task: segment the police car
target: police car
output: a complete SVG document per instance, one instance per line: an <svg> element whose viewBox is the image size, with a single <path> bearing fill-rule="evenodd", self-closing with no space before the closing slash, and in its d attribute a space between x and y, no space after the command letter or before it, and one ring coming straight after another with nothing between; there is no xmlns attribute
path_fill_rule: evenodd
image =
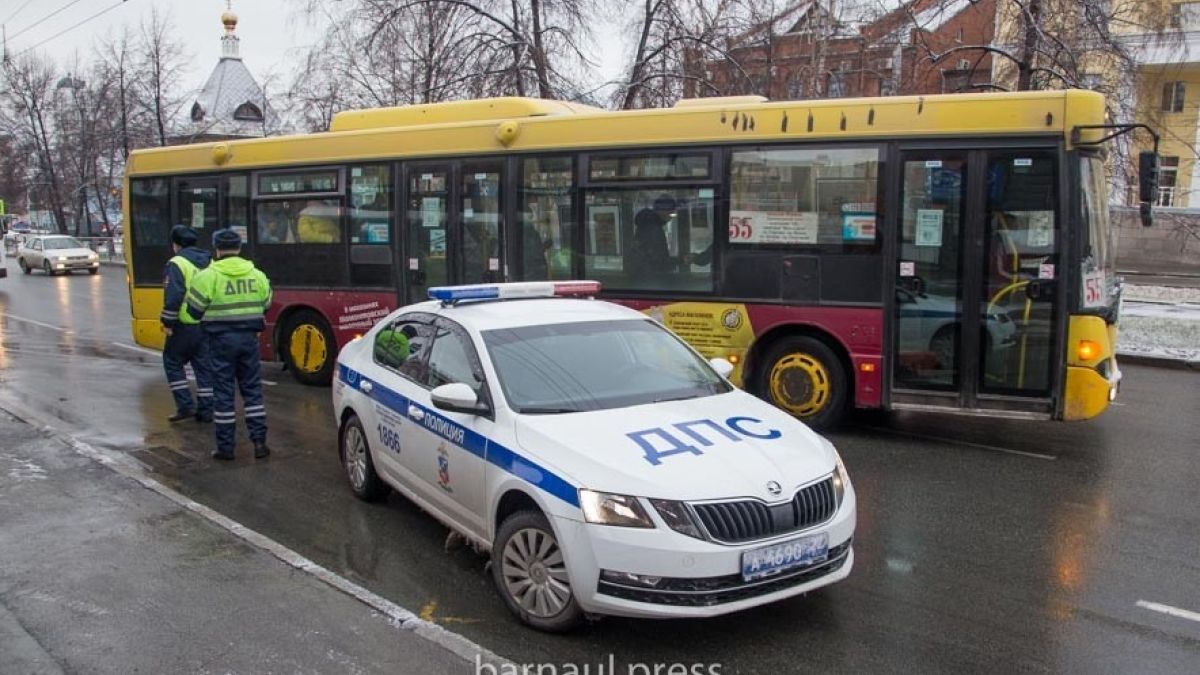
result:
<svg viewBox="0 0 1200 675"><path fill-rule="evenodd" d="M572 281L430 288L433 300L399 309L341 350L333 393L341 459L353 491L362 499L377 499L392 487L493 556L491 571L502 599L521 620L541 630L564 631L588 615L647 617L706 617L737 611L801 594L846 578L852 568L856 497L835 447L793 417L736 388L725 379L733 366L721 359L707 361L661 325L636 311L590 298L600 290L597 282Z"/></svg>

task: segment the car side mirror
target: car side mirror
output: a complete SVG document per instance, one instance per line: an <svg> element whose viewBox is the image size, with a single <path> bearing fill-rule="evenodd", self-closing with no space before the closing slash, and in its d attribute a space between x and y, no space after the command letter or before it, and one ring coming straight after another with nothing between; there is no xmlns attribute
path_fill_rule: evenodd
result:
<svg viewBox="0 0 1200 675"><path fill-rule="evenodd" d="M709 362L713 369L723 378L728 378L732 373L734 369L734 365L724 358L717 357L710 359Z"/></svg>
<svg viewBox="0 0 1200 675"><path fill-rule="evenodd" d="M473 389L465 383L454 382L436 387L431 392L431 399L434 406L439 409L451 412L456 412L473 415L485 414L488 410L486 404L482 403Z"/></svg>

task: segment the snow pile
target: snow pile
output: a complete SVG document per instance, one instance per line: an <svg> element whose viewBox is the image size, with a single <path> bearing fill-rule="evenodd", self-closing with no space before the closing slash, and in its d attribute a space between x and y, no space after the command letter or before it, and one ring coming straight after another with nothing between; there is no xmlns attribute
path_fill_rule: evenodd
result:
<svg viewBox="0 0 1200 675"><path fill-rule="evenodd" d="M1123 289L1117 354L1165 358L1200 363L1200 289L1178 288L1158 286L1136 286L1126 285Z"/></svg>

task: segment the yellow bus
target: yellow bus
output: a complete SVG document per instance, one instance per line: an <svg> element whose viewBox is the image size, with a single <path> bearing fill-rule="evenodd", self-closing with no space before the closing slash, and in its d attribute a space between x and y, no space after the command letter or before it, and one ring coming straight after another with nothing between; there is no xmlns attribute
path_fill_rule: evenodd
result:
<svg viewBox="0 0 1200 675"><path fill-rule="evenodd" d="M830 425L851 407L932 410L1067 420L1093 418L1115 398L1121 375L1115 360L1118 304L1104 170L1105 104L1101 95L1082 91L1037 92L772 102L756 96L686 100L669 109L612 112L559 101L505 98L342 112L334 118L329 132L150 149L132 153L125 176L133 331L137 344L161 348L161 282L171 224L191 224L206 242L216 228L231 227L244 235L245 251L272 279L277 290L262 340L263 357L283 360L301 382L329 383L338 347L399 305L423 300L430 285L589 277L603 282L605 297L641 309L670 327L707 356L722 356L735 364L733 381L816 426Z"/></svg>

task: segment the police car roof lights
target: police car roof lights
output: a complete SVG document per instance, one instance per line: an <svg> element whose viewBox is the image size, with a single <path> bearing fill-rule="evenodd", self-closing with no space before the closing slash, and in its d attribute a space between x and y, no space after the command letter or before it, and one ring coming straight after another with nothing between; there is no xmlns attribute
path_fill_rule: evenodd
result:
<svg viewBox="0 0 1200 675"><path fill-rule="evenodd" d="M445 306L450 306L462 301L477 300L500 300L567 297L596 296L602 287L599 281L580 280L557 282L524 282L435 287L428 289L428 298L439 301Z"/></svg>

